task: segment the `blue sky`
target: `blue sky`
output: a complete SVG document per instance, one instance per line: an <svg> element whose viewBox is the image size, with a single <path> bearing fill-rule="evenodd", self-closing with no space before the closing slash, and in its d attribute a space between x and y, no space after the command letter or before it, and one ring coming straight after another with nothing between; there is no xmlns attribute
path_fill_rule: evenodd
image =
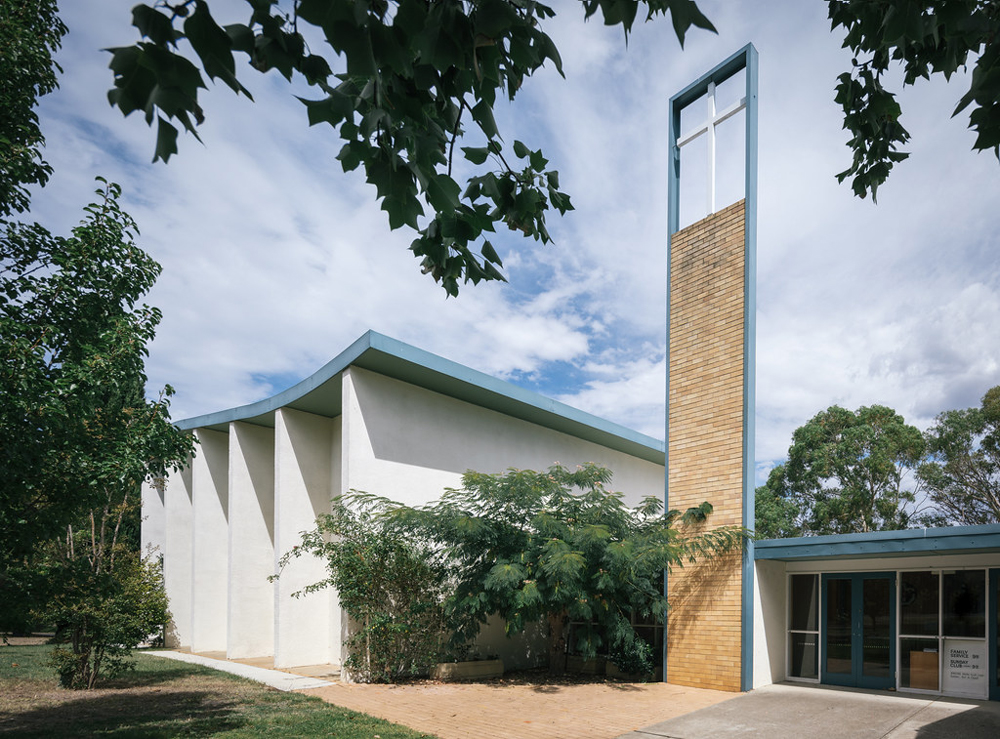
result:
<svg viewBox="0 0 1000 739"><path fill-rule="evenodd" d="M511 283L468 286L453 300L423 274L408 250L410 232L391 232L362 176L343 174L334 158L340 146L332 130L308 128L304 109L278 74L244 76L256 104L219 85L204 95L203 146L187 135L170 165L151 164L155 135L138 116L124 119L105 102L111 79L105 48L134 42L129 0L73 0L61 9L70 31L59 59L64 69L60 90L44 99L40 116L55 177L34 199L33 217L59 232L76 224L100 174L123 185L126 208L139 221L142 245L165 269L148 300L165 314L147 364L151 394L168 381L177 389L172 414L178 419L261 399L316 370L369 328L661 438L664 408L666 188L666 114L668 97L750 40L760 52L760 156L758 249L757 452L759 476L785 455L793 430L829 405L889 404L922 429L942 410L974 405L1000 378L1000 166L992 153L974 154L964 118L950 119L964 81L922 83L903 92L904 124L913 136L910 159L898 166L874 204L857 199L833 177L851 161L832 94L837 77L851 57L829 31L825 2L700 3L721 33L691 32L682 51L667 20L636 27L627 48L620 31L584 21L575 0L556 1L557 18L546 27L564 57L565 81L549 69L529 80L513 106L499 105L496 114L505 138L543 148L577 210L549 223L556 244L545 247L504 233L495 241ZM228 0L211 6L220 22L246 22L245 3Z"/></svg>

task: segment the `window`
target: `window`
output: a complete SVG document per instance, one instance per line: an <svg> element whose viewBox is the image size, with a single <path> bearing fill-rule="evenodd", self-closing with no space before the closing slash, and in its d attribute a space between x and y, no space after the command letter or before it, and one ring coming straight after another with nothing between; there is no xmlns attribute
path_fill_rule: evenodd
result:
<svg viewBox="0 0 1000 739"><path fill-rule="evenodd" d="M902 688L936 691L940 689L940 574L929 572L903 572L900 576L900 633L899 648L900 670L899 683Z"/></svg>
<svg viewBox="0 0 1000 739"><path fill-rule="evenodd" d="M935 572L902 572L900 579L900 634L938 637L939 632L939 575Z"/></svg>
<svg viewBox="0 0 1000 739"><path fill-rule="evenodd" d="M985 638L985 612L986 590L985 572L981 570L943 572L943 635L947 637L962 637Z"/></svg>
<svg viewBox="0 0 1000 739"><path fill-rule="evenodd" d="M815 574L794 574L789 577L789 640L788 649L789 657L788 678L819 679L819 576Z"/></svg>

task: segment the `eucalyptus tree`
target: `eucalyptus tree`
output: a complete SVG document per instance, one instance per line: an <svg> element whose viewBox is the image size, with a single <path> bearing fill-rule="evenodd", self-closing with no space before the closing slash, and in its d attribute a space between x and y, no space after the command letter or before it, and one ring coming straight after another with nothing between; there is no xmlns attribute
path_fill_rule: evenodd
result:
<svg viewBox="0 0 1000 739"><path fill-rule="evenodd" d="M801 536L808 531L806 511L803 506L803 500L789 488L785 465L779 464L771 470L764 485L757 487L755 493L755 536L762 539L791 538Z"/></svg>
<svg viewBox="0 0 1000 739"><path fill-rule="evenodd" d="M855 412L834 405L821 412L794 432L787 462L773 472L767 486L778 502L778 517L774 523L782 535L789 533L812 534L835 534L903 529L916 522L920 514L920 503L917 497L919 481L914 474L923 457L925 445L921 432L889 407L875 405L860 408ZM779 530L790 522L794 528L790 531Z"/></svg>
<svg viewBox="0 0 1000 739"><path fill-rule="evenodd" d="M929 460L919 468L919 475L926 486L932 501L948 523L967 525L1000 523L1000 385L989 390L982 399L980 407L947 411L937 416L934 425L925 433Z"/></svg>

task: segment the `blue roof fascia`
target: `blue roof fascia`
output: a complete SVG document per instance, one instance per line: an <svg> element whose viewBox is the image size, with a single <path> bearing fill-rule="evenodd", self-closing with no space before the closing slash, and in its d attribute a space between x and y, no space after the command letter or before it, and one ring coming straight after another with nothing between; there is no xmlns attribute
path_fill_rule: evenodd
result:
<svg viewBox="0 0 1000 739"><path fill-rule="evenodd" d="M756 560L797 560L943 554L952 553L1000 552L1000 523L986 525L946 527L795 538L763 540L755 542L754 555Z"/></svg>
<svg viewBox="0 0 1000 739"><path fill-rule="evenodd" d="M227 410L182 420L175 425L184 430L213 426L226 426L233 421L243 421L267 416L280 408L301 406L307 395L319 390L350 366L358 366L444 394L599 443L659 464L663 464L664 444L657 439L598 417L373 331L369 331L315 373L290 388L264 400Z"/></svg>
<svg viewBox="0 0 1000 739"><path fill-rule="evenodd" d="M189 418L175 422L176 426L182 430L189 430L211 426L226 425L234 421L239 421L271 413L282 407L289 405L332 379L346 368L371 347L371 338L375 332L368 331L346 349L312 375L289 388L271 397L242 406Z"/></svg>

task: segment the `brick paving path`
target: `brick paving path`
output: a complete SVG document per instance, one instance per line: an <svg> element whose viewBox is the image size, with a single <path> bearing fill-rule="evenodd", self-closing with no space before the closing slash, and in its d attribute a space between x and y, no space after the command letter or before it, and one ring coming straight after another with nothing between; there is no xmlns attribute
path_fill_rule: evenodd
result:
<svg viewBox="0 0 1000 739"><path fill-rule="evenodd" d="M342 683L300 692L318 696L331 703L372 715L447 739L612 739L633 730L727 700L739 694L658 683L588 683L572 684L446 683L423 682L403 685L367 685Z"/></svg>

